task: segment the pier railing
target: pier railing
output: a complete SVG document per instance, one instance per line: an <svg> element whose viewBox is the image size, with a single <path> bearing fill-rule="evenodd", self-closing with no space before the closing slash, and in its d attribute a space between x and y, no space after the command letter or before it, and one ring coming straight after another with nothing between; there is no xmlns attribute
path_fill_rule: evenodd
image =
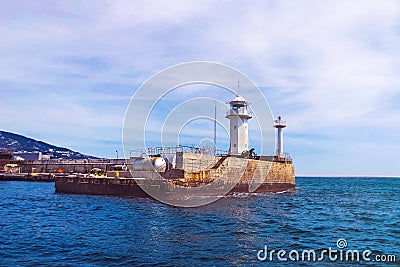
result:
<svg viewBox="0 0 400 267"><path fill-rule="evenodd" d="M158 155L172 155L177 153L178 152L185 152L197 154L216 155L226 155L228 154L228 150L221 150L213 148L208 146L200 147L180 145L179 146L171 147L156 147L139 150L130 150L130 156L131 158L136 157L142 157Z"/></svg>
<svg viewBox="0 0 400 267"><path fill-rule="evenodd" d="M274 161L285 162L292 162L292 158L288 152L284 152L283 155L284 156L280 156L278 151L277 150L274 156L273 155L273 159Z"/></svg>

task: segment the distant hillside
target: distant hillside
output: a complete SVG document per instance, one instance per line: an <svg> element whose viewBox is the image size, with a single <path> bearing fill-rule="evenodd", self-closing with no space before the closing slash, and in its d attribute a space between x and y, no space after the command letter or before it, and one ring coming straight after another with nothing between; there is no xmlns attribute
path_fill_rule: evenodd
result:
<svg viewBox="0 0 400 267"><path fill-rule="evenodd" d="M0 131L0 151L21 152L41 152L45 155L51 155L51 159L95 159L96 157L85 155L78 152L73 151L69 149L48 144L44 142L35 140L24 136L4 131Z"/></svg>

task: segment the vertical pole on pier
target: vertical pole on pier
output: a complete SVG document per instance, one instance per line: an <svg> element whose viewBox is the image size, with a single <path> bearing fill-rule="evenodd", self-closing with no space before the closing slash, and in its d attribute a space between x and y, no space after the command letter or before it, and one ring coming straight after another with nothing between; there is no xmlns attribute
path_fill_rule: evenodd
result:
<svg viewBox="0 0 400 267"><path fill-rule="evenodd" d="M216 142L216 111L217 113L216 100L215 102L214 117L214 157L216 154L216 147L217 149Z"/></svg>

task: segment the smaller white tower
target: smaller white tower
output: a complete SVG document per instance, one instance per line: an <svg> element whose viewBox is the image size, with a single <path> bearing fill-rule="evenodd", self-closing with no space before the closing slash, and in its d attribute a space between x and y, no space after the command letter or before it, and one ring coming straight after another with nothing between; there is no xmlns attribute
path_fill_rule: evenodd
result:
<svg viewBox="0 0 400 267"><path fill-rule="evenodd" d="M239 155L243 152L248 150L249 143L248 136L248 119L251 119L252 117L247 108L249 104L246 100L237 94L237 95L233 100L229 102L231 108L227 111L226 118L230 120L230 148L229 155Z"/></svg>
<svg viewBox="0 0 400 267"><path fill-rule="evenodd" d="M284 158L283 143L283 134L282 129L286 127L286 121L283 121L281 116L278 116L277 120L274 121L274 127L278 129L277 131L278 147L278 152L277 154L278 158Z"/></svg>

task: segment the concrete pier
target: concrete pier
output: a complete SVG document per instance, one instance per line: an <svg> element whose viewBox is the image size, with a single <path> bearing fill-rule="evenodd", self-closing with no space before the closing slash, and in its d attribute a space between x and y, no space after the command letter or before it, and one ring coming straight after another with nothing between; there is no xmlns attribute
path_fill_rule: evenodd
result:
<svg viewBox="0 0 400 267"><path fill-rule="evenodd" d="M44 174L32 174L28 173L22 174L12 174L0 173L0 181L24 181L43 182L54 182L55 180L55 175L53 174L48 173Z"/></svg>
<svg viewBox="0 0 400 267"><path fill-rule="evenodd" d="M89 173L93 168L97 168L102 169L107 171L111 169L112 166L118 165L122 165L126 164L126 159L98 159L94 160L87 159L83 160L54 160L16 161L10 162L16 164L20 167L20 173L55 173L59 170L61 170L65 173Z"/></svg>
<svg viewBox="0 0 400 267"><path fill-rule="evenodd" d="M192 153L180 152L177 156L177 162L176 166L181 168L170 169L160 173L146 169L133 171L135 178L132 178L130 172L119 173L119 179L113 172L109 172L107 177L56 177L55 182L56 192L61 193L67 193L140 197L149 197L141 188L139 185L150 186L155 186L159 188L160 192L164 190L169 193L173 193L175 187L196 187L205 185L218 179L219 183L223 183L224 185L231 184L233 189L228 194L243 193L280 192L295 189L295 182L294 167L292 162L288 160L273 161L232 157L227 156L223 157L203 156ZM162 175L166 180L157 181L153 180L155 175ZM238 169L243 170L242 174L234 171ZM238 180L232 178L235 175L240 175Z"/></svg>

